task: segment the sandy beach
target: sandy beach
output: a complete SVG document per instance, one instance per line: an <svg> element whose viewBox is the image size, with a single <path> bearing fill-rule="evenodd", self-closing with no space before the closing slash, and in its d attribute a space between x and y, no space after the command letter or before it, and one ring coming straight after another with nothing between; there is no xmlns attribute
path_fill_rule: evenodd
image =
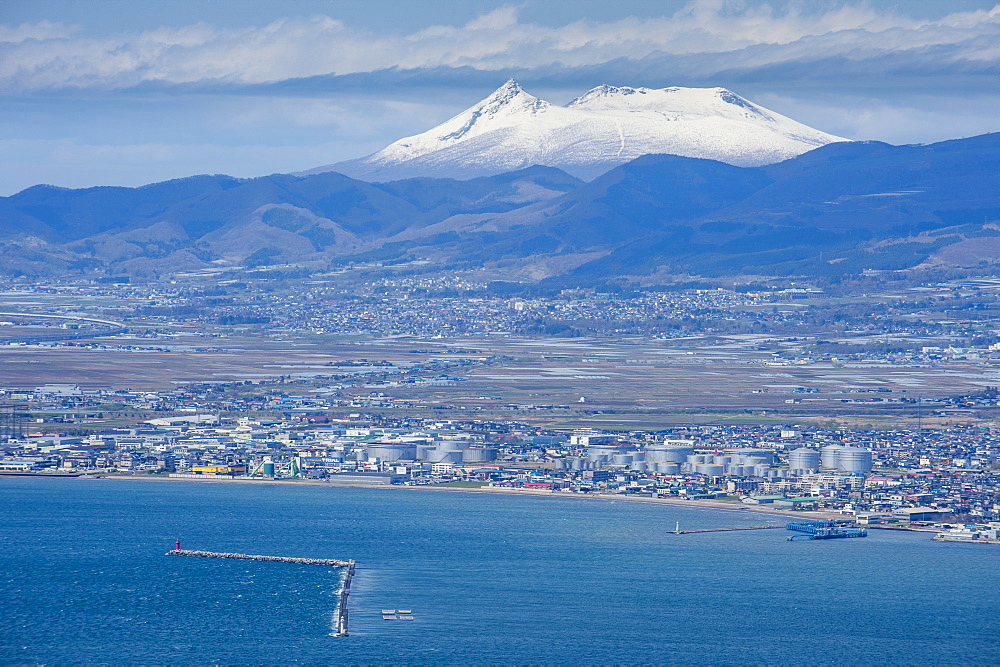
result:
<svg viewBox="0 0 1000 667"><path fill-rule="evenodd" d="M787 510L747 505L732 501L706 500L687 500L676 498L660 498L594 493L574 493L546 490L519 489L506 487L451 487L439 485L416 485L410 486L392 485L340 484L319 480L287 479L283 480L214 477L196 478L191 477L177 478L161 476L103 475L81 475L78 480L176 482L238 484L296 485L346 488L361 488L400 492L411 491L447 492L464 494L475 493L527 496L545 499L571 499L612 502L635 502L682 506L732 511L798 519L845 519L845 515L835 512Z"/></svg>

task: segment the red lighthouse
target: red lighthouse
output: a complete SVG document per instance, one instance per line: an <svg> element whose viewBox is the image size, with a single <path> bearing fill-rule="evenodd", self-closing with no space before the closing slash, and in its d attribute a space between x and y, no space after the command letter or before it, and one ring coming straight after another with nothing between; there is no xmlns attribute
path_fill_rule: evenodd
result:
<svg viewBox="0 0 1000 667"><path fill-rule="evenodd" d="M175 546L175 550L179 551L181 549L180 540L178 539L177 538Z"/></svg>

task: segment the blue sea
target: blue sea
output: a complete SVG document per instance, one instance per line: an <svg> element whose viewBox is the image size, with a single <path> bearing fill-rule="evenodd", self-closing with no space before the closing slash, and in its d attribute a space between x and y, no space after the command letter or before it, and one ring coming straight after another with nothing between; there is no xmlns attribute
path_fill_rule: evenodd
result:
<svg viewBox="0 0 1000 667"><path fill-rule="evenodd" d="M1000 547L931 542L929 534L875 531L866 539L788 542L782 530L672 535L676 520L688 529L771 523L773 518L754 513L605 500L262 484L13 478L0 478L0 663L7 664L560 664L689 664L706 665L864 664L869 665L1000 664ZM357 560L350 602L350 637L331 637L342 571L318 566L166 556L178 537L186 549ZM413 609L414 621L382 620L380 609Z"/></svg>

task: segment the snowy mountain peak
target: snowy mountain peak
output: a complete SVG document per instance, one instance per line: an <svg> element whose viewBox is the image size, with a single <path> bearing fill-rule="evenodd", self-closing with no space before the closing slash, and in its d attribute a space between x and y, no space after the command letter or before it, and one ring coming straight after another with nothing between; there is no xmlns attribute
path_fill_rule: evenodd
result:
<svg viewBox="0 0 1000 667"><path fill-rule="evenodd" d="M505 84L479 103L456 118L464 116L471 113L478 122L479 117L494 117L504 112L516 112L537 113L552 105L525 92L514 79L509 79Z"/></svg>
<svg viewBox="0 0 1000 667"><path fill-rule="evenodd" d="M631 95L644 95L650 90L645 88L620 87L603 84L592 89L583 95L574 99L566 105L567 109L576 107L585 108L601 100L619 99Z"/></svg>
<svg viewBox="0 0 1000 667"><path fill-rule="evenodd" d="M420 176L469 178L515 170L538 164L560 168L580 178L590 178L644 154L661 153L717 160L739 166L756 166L785 160L817 147L845 139L821 132L757 105L724 88L694 88L672 87L659 89L606 85L597 86L561 108L527 93L515 80L510 79L483 100L429 131L399 140L368 157L318 168L305 173L336 171L358 178L381 181Z"/></svg>
<svg viewBox="0 0 1000 667"><path fill-rule="evenodd" d="M517 83L515 79L511 78L489 96L484 101L496 99L511 99L519 94L524 92L523 88Z"/></svg>
<svg viewBox="0 0 1000 667"><path fill-rule="evenodd" d="M730 117L745 117L749 114L772 120L768 114L752 103L725 88L689 88L673 87L658 89L623 87L601 85L570 102L566 108L605 112L652 112L677 119L715 116Z"/></svg>

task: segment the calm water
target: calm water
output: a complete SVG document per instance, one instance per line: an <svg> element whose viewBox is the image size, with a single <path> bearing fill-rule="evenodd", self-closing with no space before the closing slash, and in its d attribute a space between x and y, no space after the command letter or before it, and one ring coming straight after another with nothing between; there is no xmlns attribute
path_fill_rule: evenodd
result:
<svg viewBox="0 0 1000 667"><path fill-rule="evenodd" d="M0 477L0 604L0 663L477 664L997 664L1000 660L1000 547L934 543L924 534L875 531L868 539L788 542L782 530L678 536L668 534L678 519L684 527L757 525L770 520L750 513L630 503L411 491L172 482L7 479ZM351 598L351 638L330 637L340 572L322 567L163 556L179 536L184 548L295 556L354 558L359 564ZM382 621L381 608L413 608L415 621Z"/></svg>

